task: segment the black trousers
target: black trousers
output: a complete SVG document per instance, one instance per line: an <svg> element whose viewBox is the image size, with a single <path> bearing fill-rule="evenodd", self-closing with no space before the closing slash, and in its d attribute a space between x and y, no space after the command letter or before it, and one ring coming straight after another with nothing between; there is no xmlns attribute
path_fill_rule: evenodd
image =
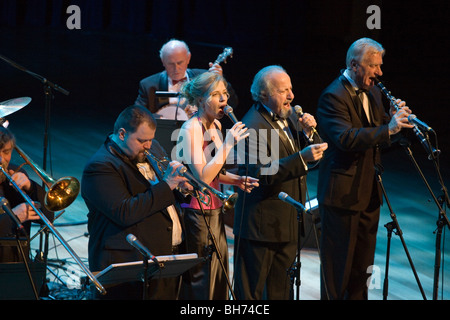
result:
<svg viewBox="0 0 450 320"><path fill-rule="evenodd" d="M297 249L297 242L280 243L262 242L240 238L235 240L234 264L235 280L234 290L237 300L287 300L290 296L291 283L289 274L289 270L292 266L295 260Z"/></svg>
<svg viewBox="0 0 450 320"><path fill-rule="evenodd" d="M228 266L229 262L228 257L228 247L222 209L205 210L205 217L201 211L193 209L186 208L184 212L184 220L186 232L187 253L197 253L199 257L210 257L187 271L183 276L180 299L187 300L227 300L229 296L229 290L227 280L229 271ZM212 250L212 243L205 220L206 219L216 240L218 249L223 260L220 261L217 253Z"/></svg>
<svg viewBox="0 0 450 320"><path fill-rule="evenodd" d="M368 267L373 265L376 245L376 239L378 227L380 211L379 202L374 199L369 207L364 211L358 212L322 205L319 206L321 218L321 243L320 247L321 251L322 272L321 283L321 299L338 300L346 299L353 300L368 300L368 287L367 282L371 274L368 271Z"/></svg>

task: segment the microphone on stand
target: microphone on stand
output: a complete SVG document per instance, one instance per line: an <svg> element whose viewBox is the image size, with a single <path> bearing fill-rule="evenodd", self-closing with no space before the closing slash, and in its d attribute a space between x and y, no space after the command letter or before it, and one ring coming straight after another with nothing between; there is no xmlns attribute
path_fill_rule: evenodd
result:
<svg viewBox="0 0 450 320"><path fill-rule="evenodd" d="M427 138L420 130L416 124L413 129L414 132L418 138L420 142L428 154L428 159L430 160L437 159L439 156L441 152L439 149L436 149L431 146Z"/></svg>
<svg viewBox="0 0 450 320"><path fill-rule="evenodd" d="M133 234L128 234L128 235L126 238L126 239L129 243L131 245L135 248L147 259L149 259L155 262L157 266L159 265L157 259Z"/></svg>
<svg viewBox="0 0 450 320"><path fill-rule="evenodd" d="M8 215L13 221L15 223L17 227L20 231L24 231L24 228L19 219L14 213L11 209L8 200L4 197L0 197L0 204L1 208L4 212L8 214Z"/></svg>
<svg viewBox="0 0 450 320"><path fill-rule="evenodd" d="M306 212L304 213L309 213L309 209L308 211L300 202L296 201L286 193L284 192L280 192L278 196L280 200L289 204L296 208L299 211Z"/></svg>
<svg viewBox="0 0 450 320"><path fill-rule="evenodd" d="M301 106L297 105L294 108L295 112L297 115L299 119L303 117L304 114ZM315 133L320 139L320 137L315 127L310 127L309 130L310 128L313 132L313 135L309 138L309 140L312 144L313 140L313 136Z"/></svg>
<svg viewBox="0 0 450 320"><path fill-rule="evenodd" d="M410 114L408 117L408 121L413 124L428 132L433 131L433 129L425 123L417 118L417 116L413 114Z"/></svg>

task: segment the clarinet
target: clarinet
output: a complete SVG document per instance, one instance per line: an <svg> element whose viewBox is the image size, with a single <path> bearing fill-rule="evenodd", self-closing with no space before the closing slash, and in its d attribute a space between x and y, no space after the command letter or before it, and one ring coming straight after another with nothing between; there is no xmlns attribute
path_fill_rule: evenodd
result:
<svg viewBox="0 0 450 320"><path fill-rule="evenodd" d="M395 97L391 95L391 92L387 90L385 86L376 78L371 78L380 89L381 91L390 102L396 109L398 112L400 108L399 106L396 102L396 98Z"/></svg>
<svg viewBox="0 0 450 320"><path fill-rule="evenodd" d="M418 121L416 117L412 115L408 117L409 122L414 125L413 131L420 142L428 154L428 159L430 160L437 159L441 152L440 150L433 147L430 142L427 132L423 133L418 126L414 120ZM397 111L401 108L399 106L396 102L395 103L396 99L377 78L372 78L376 85L379 87L381 91L396 109Z"/></svg>

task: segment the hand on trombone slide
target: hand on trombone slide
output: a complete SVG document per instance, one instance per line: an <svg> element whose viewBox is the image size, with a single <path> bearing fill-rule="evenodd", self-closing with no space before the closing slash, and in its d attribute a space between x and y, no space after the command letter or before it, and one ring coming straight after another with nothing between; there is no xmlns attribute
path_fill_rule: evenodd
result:
<svg viewBox="0 0 450 320"><path fill-rule="evenodd" d="M17 216L21 223L25 222L26 221L33 221L38 220L41 218L40 217L29 204L25 203L21 203L12 209L13 213ZM39 208L40 203L36 202L33 202L33 205L37 208Z"/></svg>
<svg viewBox="0 0 450 320"><path fill-rule="evenodd" d="M11 176L11 177L15 183L21 190L25 191L29 191L31 187L31 182L27 176L27 175L20 171L8 170L8 171ZM11 183L10 183L11 185L13 184Z"/></svg>

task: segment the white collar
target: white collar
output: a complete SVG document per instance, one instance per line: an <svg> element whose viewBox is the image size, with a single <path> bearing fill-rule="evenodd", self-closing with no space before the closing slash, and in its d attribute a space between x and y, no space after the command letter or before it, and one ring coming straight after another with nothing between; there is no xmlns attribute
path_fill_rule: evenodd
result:
<svg viewBox="0 0 450 320"><path fill-rule="evenodd" d="M355 90L356 92L359 89L356 83L351 77L350 75L350 71L347 69L346 68L343 74L347 79Z"/></svg>

